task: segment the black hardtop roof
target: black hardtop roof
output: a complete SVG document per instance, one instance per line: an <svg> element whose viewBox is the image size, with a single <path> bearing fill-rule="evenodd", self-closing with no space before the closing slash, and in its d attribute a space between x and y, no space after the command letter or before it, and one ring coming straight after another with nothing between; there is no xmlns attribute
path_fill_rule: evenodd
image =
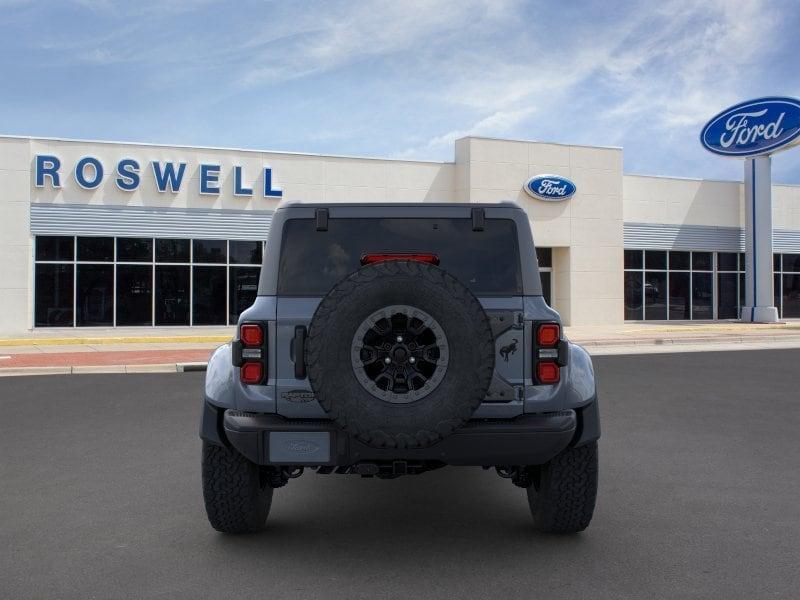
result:
<svg viewBox="0 0 800 600"><path fill-rule="evenodd" d="M509 219L515 221L518 239L524 295L541 295L542 291L529 216L517 203L510 201L473 203L459 202L295 202L287 201L281 203L273 214L267 239L267 247L264 254L258 294L262 296L273 296L277 294L284 227L288 221L296 219L317 219L317 232L328 231L327 220L372 218L407 219L473 219L473 230L477 232L485 230L479 225L475 228L475 218L480 219L480 212L487 219ZM313 228L306 231L314 232Z"/></svg>
<svg viewBox="0 0 800 600"><path fill-rule="evenodd" d="M478 202L474 203L468 202L304 202L288 201L280 204L275 210L293 208L335 208L339 207L356 208L401 208L405 207L417 209L434 208L509 208L523 210L517 203L511 201L489 202Z"/></svg>

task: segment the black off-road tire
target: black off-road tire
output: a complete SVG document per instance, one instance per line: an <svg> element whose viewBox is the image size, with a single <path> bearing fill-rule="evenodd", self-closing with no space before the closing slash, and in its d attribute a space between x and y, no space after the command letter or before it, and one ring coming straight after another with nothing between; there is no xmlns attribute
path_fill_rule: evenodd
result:
<svg viewBox="0 0 800 600"><path fill-rule="evenodd" d="M259 466L249 461L235 450L203 442L202 455L202 479L205 507L210 524L218 531L231 534L252 533L262 530L270 510L273 492Z"/></svg>
<svg viewBox="0 0 800 600"><path fill-rule="evenodd" d="M380 448L414 448L432 445L462 426L472 415L486 395L494 370L494 343L489 320L481 305L468 288L443 269L430 264L410 261L388 261L363 267L337 284L320 303L311 321L306 346L306 361L310 383L319 402L341 429L366 444ZM403 403L388 402L370 393L356 378L350 351L358 327L374 312L391 305L407 305L425 312L438 322L445 334L449 349L449 357L444 377L430 393L414 401Z"/></svg>
<svg viewBox="0 0 800 600"><path fill-rule="evenodd" d="M582 531L589 525L594 511L598 482L598 458L597 441L565 450L543 466L536 468L533 473L533 484L527 488L527 496L535 527L539 531L549 533L574 533Z"/></svg>

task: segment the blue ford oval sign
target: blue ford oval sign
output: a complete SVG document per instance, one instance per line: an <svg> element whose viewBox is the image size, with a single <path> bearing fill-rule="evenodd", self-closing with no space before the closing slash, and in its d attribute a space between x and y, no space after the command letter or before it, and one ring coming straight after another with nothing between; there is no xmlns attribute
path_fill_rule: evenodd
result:
<svg viewBox="0 0 800 600"><path fill-rule="evenodd" d="M576 191L576 186L573 182L566 178L555 175L544 174L532 177L525 183L524 188L527 193L533 197L547 201L559 201L569 199Z"/></svg>
<svg viewBox="0 0 800 600"><path fill-rule="evenodd" d="M745 157L769 154L794 144L800 142L800 100L783 97L767 97L744 102L729 108L712 118L703 128L700 137L701 144L710 152L725 156Z"/></svg>

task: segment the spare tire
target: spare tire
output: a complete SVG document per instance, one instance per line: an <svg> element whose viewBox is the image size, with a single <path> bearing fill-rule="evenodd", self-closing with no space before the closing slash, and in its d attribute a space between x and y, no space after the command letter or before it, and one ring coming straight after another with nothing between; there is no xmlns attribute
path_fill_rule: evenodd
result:
<svg viewBox="0 0 800 600"><path fill-rule="evenodd" d="M494 370L494 342L488 317L471 291L443 269L427 263L393 260L363 267L337 284L321 301L311 321L306 346L307 370L311 386L319 402L337 424L350 435L371 446L385 448L412 448L432 445L464 424L486 396Z"/></svg>

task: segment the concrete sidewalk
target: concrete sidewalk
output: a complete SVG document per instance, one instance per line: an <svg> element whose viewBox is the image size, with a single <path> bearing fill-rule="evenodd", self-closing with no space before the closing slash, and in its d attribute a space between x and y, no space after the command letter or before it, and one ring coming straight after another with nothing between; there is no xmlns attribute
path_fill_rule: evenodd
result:
<svg viewBox="0 0 800 600"><path fill-rule="evenodd" d="M593 355L610 354L632 354L705 351L794 348L800 347L800 320L771 324L760 324L725 321L726 322L632 323L610 326L586 326L566 327L565 331L570 340L582 345Z"/></svg>
<svg viewBox="0 0 800 600"><path fill-rule="evenodd" d="M211 353L215 348L231 339L236 329L232 327L211 328L145 328L36 330L20 337L0 339L0 375L53 374L100 372L106 373L163 372L203 369Z"/></svg>
<svg viewBox="0 0 800 600"><path fill-rule="evenodd" d="M90 330L80 329L37 330L13 339L0 339L0 375L52 374L99 372L169 372L203 369L211 351L232 338L234 327L214 328L127 328ZM569 339L584 346L593 355L796 348L800 348L800 321L775 324L757 324L730 322L686 323L628 323L616 326L566 327L565 332Z"/></svg>

